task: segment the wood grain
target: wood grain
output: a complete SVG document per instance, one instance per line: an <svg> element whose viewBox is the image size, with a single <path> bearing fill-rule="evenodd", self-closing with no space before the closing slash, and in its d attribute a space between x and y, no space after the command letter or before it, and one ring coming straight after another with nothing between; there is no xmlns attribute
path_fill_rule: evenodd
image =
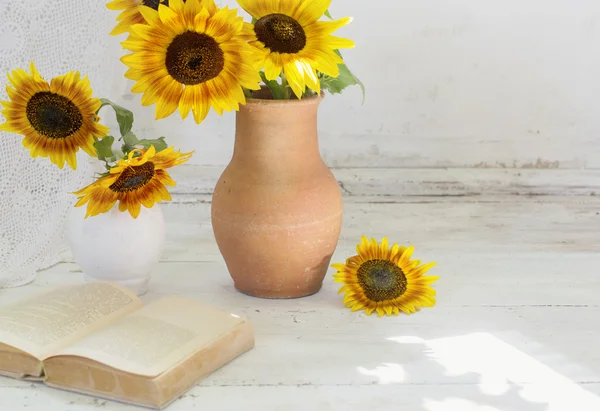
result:
<svg viewBox="0 0 600 411"><path fill-rule="evenodd" d="M168 409L173 410L211 409L226 410L353 410L357 409L435 411L443 410L562 411L575 407L582 410L600 409L600 354L596 348L600 337L600 301L596 295L600 285L597 269L600 264L600 199L594 196L522 196L506 195L450 196L346 195L345 200L345 224L334 261L342 261L353 253L361 234L414 245L417 259L439 262L432 273L442 278L434 285L438 293L438 305L411 316L379 318L345 310L330 271L322 291L311 298L280 301L255 299L236 292L212 237L209 194L182 194L178 203L163 205L168 225L167 247L161 263L156 268L146 302L167 294L181 294L248 317L256 330L256 348L205 380ZM0 409L21 410L43 408L50 411L86 411L103 407L117 411L135 408L4 378L0 379ZM80 269L66 254L66 262L42 272L36 282L26 287L0 291L0 303L7 304L46 286L83 281Z"/></svg>
<svg viewBox="0 0 600 411"><path fill-rule="evenodd" d="M483 165L477 168L334 168L333 172L339 182L345 196L432 196L436 197L451 196L511 195L520 196L591 196L600 195L600 170L588 169L569 170L529 168L490 168ZM177 196L188 194L211 194L223 168L191 165L185 165L170 171L179 185L170 191Z"/></svg>

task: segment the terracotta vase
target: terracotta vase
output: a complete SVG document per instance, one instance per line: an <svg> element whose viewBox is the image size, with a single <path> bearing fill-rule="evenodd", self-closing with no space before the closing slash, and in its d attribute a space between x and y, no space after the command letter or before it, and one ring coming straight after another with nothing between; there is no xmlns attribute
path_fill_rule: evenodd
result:
<svg viewBox="0 0 600 411"><path fill-rule="evenodd" d="M321 288L340 235L342 220L342 199L337 180L322 159L319 150L317 127L317 112L322 96L301 100L275 100L249 99L237 114L235 147L232 159L219 180L214 192L212 207L212 219L214 234L236 288L241 292L253 296L267 298L299 298L317 293Z"/></svg>

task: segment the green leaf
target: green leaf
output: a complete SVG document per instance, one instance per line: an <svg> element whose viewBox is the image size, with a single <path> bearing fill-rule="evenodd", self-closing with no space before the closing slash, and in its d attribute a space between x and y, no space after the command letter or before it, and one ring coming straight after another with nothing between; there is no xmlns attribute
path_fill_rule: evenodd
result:
<svg viewBox="0 0 600 411"><path fill-rule="evenodd" d="M108 105L112 107L116 114L117 121L119 125L121 135L124 136L131 131L133 125L134 117L133 112L113 103L107 99L101 99L101 108Z"/></svg>
<svg viewBox="0 0 600 411"><path fill-rule="evenodd" d="M135 147L139 142L139 141L133 132L129 132L126 134L120 139L124 141L124 142L121 148L124 155L125 156L127 156L131 151L135 149Z"/></svg>
<svg viewBox="0 0 600 411"><path fill-rule="evenodd" d="M155 148L157 153L169 147L165 140L165 137L160 137L160 138L152 140L143 139L138 141L137 145L141 145L145 147L145 148L149 148L152 144Z"/></svg>
<svg viewBox="0 0 600 411"><path fill-rule="evenodd" d="M326 10L325 12L325 16L332 20L333 20L333 18L329 11L330 10Z"/></svg>
<svg viewBox="0 0 600 411"><path fill-rule="evenodd" d="M130 131L124 135L123 136L123 140L126 145L131 146L135 146L139 144L139 140L137 138L135 134Z"/></svg>
<svg viewBox="0 0 600 411"><path fill-rule="evenodd" d="M114 157L114 154L112 150L112 146L115 140L113 136L105 136L103 139L95 141L94 146L97 152L99 160L106 161Z"/></svg>
<svg viewBox="0 0 600 411"><path fill-rule="evenodd" d="M327 76L323 76L321 83L321 87L333 94L340 94L348 87L356 85L359 85L362 91L363 97L363 105L366 97L366 88L362 82L353 74L345 64L340 64L338 65L340 73L339 76L335 78ZM335 53L342 57L341 53L337 49Z"/></svg>
<svg viewBox="0 0 600 411"><path fill-rule="evenodd" d="M271 91L273 95L275 100L280 100L284 99L284 91L282 85L280 85L277 81L273 80L268 80L265 74L262 70L260 73L262 80L265 84Z"/></svg>
<svg viewBox="0 0 600 411"><path fill-rule="evenodd" d="M124 145L123 143L123 150L126 155L133 150L138 146L142 146L148 148L152 145L154 146L157 152L161 151L169 147L168 146L165 140L165 137L161 137L157 139L150 140L146 139L139 140L134 133L130 132L123 136Z"/></svg>

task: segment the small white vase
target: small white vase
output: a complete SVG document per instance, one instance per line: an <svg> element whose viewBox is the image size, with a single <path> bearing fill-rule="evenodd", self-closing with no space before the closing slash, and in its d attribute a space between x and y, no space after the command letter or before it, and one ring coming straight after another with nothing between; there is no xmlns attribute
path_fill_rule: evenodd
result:
<svg viewBox="0 0 600 411"><path fill-rule="evenodd" d="M73 208L68 220L67 229L68 240L74 259L82 270L87 281L108 281L118 283L127 287L139 296L145 294L148 290L152 270L161 259L164 248L166 232L162 208L158 204L149 209L142 206L141 211L137 219L132 218L129 212L120 212L115 205L109 212L85 219L85 207Z"/></svg>

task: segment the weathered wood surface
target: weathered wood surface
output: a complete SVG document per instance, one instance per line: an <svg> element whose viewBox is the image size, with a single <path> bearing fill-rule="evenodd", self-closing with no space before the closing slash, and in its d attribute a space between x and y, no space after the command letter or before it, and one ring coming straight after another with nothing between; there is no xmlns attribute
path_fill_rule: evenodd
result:
<svg viewBox="0 0 600 411"><path fill-rule="evenodd" d="M440 196L480 196L501 195L542 196L547 195L570 196L591 196L600 195L600 170L587 169L575 170L554 170L542 169L532 166L528 168L448 168L444 169L434 168L335 168L333 171L345 194L351 196ZM177 195L184 194L211 194L224 167L211 167L186 165L170 171L179 184L171 191Z"/></svg>
<svg viewBox="0 0 600 411"><path fill-rule="evenodd" d="M179 293L247 316L256 327L257 345L254 350L212 375L171 406L170 410L325 410L492 411L563 411L574 409L589 411L600 409L600 300L597 293L600 288L600 198L592 196L514 196L418 197L346 195L344 230L334 260L341 261L352 253L362 234L415 245L417 258L440 263L433 271L439 276L437 306L410 316L382 318L347 311L343 306L330 270L322 292L306 299L282 301L256 299L239 294L234 289L212 235L210 224L210 196L199 193L182 195L179 203L164 206L168 227L168 239L163 261L155 270L151 293L143 298L148 301L164 294ZM86 411L101 408L118 411L135 408L0 377L0 410ZM0 304L9 303L48 285L82 281L80 271L67 255L66 262L41 273L37 281L27 287L0 291Z"/></svg>

